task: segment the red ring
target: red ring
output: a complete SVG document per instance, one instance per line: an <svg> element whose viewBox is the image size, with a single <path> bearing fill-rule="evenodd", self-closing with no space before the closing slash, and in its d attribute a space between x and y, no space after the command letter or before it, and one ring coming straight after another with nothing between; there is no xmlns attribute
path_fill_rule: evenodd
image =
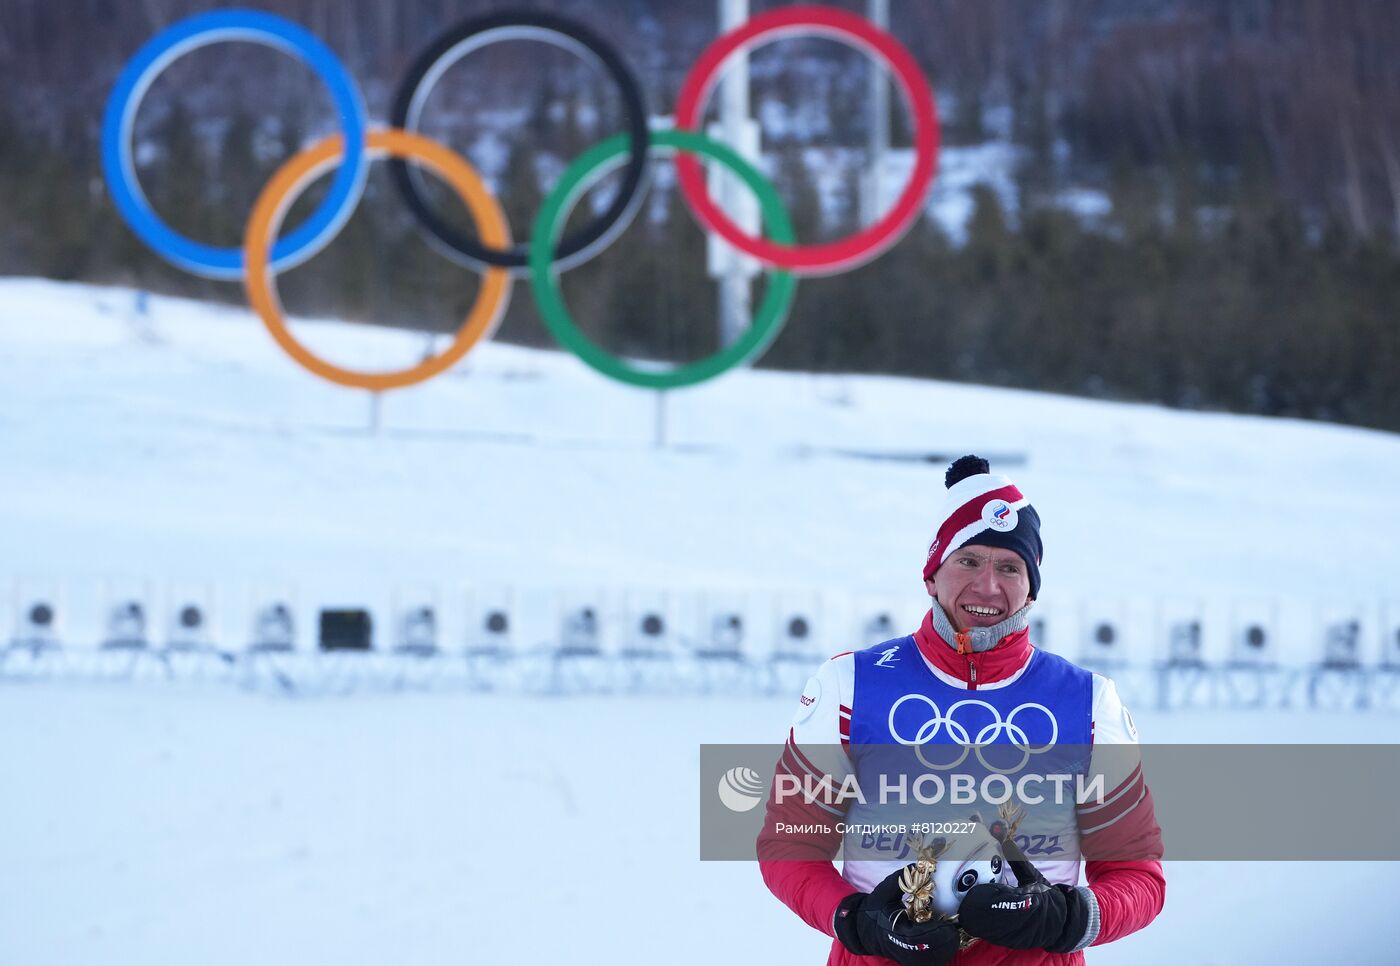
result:
<svg viewBox="0 0 1400 966"><path fill-rule="evenodd" d="M916 160L910 178L891 210L874 224L845 238L821 244L784 245L746 234L710 199L700 163L688 153L678 153L674 161L682 194L699 222L735 247L766 264L806 274L833 273L874 258L896 242L917 216L936 172L939 146L939 127L935 103L926 79L909 51L893 37L856 14L821 6L792 6L760 14L734 30L716 39L699 57L684 81L676 104L675 128L694 132L725 61L740 50L770 35L820 34L847 41L882 60L892 70L902 87L914 118Z"/></svg>

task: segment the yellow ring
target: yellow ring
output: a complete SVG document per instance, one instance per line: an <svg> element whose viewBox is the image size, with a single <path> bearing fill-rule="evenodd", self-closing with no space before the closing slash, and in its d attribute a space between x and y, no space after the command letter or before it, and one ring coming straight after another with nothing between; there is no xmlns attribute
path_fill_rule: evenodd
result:
<svg viewBox="0 0 1400 966"><path fill-rule="evenodd" d="M511 280L507 269L492 267L485 272L477 299L447 350L410 368L386 372L363 372L339 367L321 359L296 340L287 327L269 263L270 248L294 199L316 178L343 158L343 137L334 134L288 160L271 179L259 197L248 222L243 249L246 267L245 286L249 301L279 345L301 366L321 377L344 386L379 391L410 386L430 379L454 365L497 326L508 304ZM502 210L473 167L457 153L423 136L398 129L370 131L365 140L370 158L392 157L418 160L439 175L463 200L475 221L481 242L489 248L508 248L513 242Z"/></svg>

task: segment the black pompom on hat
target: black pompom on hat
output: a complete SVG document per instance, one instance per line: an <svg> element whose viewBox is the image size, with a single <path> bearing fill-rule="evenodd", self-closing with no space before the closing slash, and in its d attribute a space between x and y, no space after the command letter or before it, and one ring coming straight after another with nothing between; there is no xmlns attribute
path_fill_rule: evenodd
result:
<svg viewBox="0 0 1400 966"><path fill-rule="evenodd" d="M988 461L974 455L966 455L955 460L949 467L945 473L945 488L951 489L954 485L971 476L982 474L990 474L990 467Z"/></svg>

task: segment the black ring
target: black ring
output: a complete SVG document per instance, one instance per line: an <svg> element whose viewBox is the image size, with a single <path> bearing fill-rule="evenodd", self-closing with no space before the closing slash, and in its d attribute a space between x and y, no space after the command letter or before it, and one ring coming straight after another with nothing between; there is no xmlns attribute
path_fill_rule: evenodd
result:
<svg viewBox="0 0 1400 966"><path fill-rule="evenodd" d="M455 48L480 33L511 27L533 28L565 37L590 51L613 78L621 92L630 138L630 150L621 187L606 210L576 231L564 236L557 248L556 260L565 262L603 241L612 229L623 227L622 221L637 199L648 164L649 127L640 87L616 50L591 30L570 19L539 11L514 11L469 19L451 28L418 57L396 93L391 122L394 127L408 130L410 111L421 84L443 58ZM448 253L459 257L475 268L498 267L521 269L528 266L528 242L518 242L508 249L489 248L473 236L455 228L431 210L402 158L389 161L390 172L402 198L431 239L444 244Z"/></svg>

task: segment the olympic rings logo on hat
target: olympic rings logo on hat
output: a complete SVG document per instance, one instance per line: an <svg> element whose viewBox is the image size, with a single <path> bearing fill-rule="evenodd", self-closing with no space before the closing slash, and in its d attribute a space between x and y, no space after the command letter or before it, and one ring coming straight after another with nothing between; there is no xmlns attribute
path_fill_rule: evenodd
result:
<svg viewBox="0 0 1400 966"><path fill-rule="evenodd" d="M915 220L936 172L939 136L936 107L929 85L909 52L891 36L855 14L818 6L793 6L761 14L713 42L699 57L681 86L673 130L650 130L641 89L620 56L604 39L572 19L537 11L500 12L468 20L443 33L413 64L396 94L389 127L372 130L362 96L341 61L316 36L282 17L255 10L231 9L194 15L162 31L145 44L123 69L108 99L102 127L102 169L116 208L133 231L157 254L189 272L220 280L242 280L250 302L279 346L308 371L341 385L378 391L414 385L442 373L496 329L509 302L513 274L525 274L547 327L563 346L601 374L634 386L667 389L696 384L757 358L780 332L795 294L796 275L840 272L873 259L897 241ZM898 82L913 117L915 160L909 179L887 214L849 237L819 244L799 244L777 189L743 156L699 132L705 106L725 64L759 43L810 33L852 44L881 61ZM257 199L239 248L219 248L184 237L161 220L138 184L132 134L137 111L152 83L170 63L190 52L223 41L250 41L300 57L328 89L342 130L296 154L275 173ZM681 193L702 227L774 271L746 335L706 359L664 370L634 364L599 347L574 322L560 294L559 274L596 256L627 226L645 190L652 152L673 151ZM275 283L277 274L303 263L325 248L343 228L363 194L369 163L387 157L394 185L435 248L484 275L476 302L446 350L407 369L385 372L354 371L324 361L296 340L287 326ZM511 39L541 40L568 49L600 65L620 88L628 130L595 146L570 164L543 202L527 241L514 242L499 204L469 161L417 132L429 92L453 63L488 44ZM765 235L748 236L710 199L696 154L730 169L758 199ZM430 209L423 188L424 168L442 179L464 201L477 227L475 236L461 231ZM598 178L623 166L621 187L606 208L575 231L559 236L575 203ZM282 233L283 220L297 195L332 167L335 173L326 196L304 222Z"/></svg>
<svg viewBox="0 0 1400 966"><path fill-rule="evenodd" d="M990 771L1006 775L1022 770L1033 755L1042 754L1055 745L1058 739L1058 723L1052 712L1042 704L1028 701L1015 707L1004 720L996 707L981 699L963 699L951 704L945 715L932 699L920 693L909 693L896 700L891 707L888 718L889 733L900 745L913 746L920 762L932 770L950 770L959 766L967 759L969 752L973 752L981 764ZM909 700L927 703L932 716L920 726L912 738L903 737L896 725L896 715L900 707ZM1022 753L1022 760L1014 768L998 768L984 758L983 747L996 741L1004 734L1011 745ZM1026 731L1015 723L1016 716L1023 711L1040 711L1049 722L1050 736L1039 748L1032 745ZM950 743L962 746L961 754L952 764L934 764L924 757L923 748L945 730ZM963 707L982 708L991 715L991 721L978 729L975 736L954 716Z"/></svg>
<svg viewBox="0 0 1400 966"><path fill-rule="evenodd" d="M981 519L989 527L1000 532L1008 532L1015 529L1018 524L1019 516L1017 509L1006 501L998 499L986 502L981 511Z"/></svg>

